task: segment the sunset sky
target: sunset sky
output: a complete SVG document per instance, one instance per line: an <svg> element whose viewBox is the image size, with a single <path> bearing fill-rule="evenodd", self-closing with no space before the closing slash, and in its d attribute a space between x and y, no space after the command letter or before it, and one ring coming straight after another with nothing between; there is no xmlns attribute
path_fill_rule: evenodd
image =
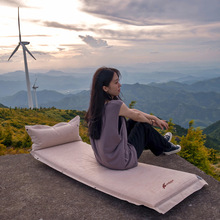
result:
<svg viewBox="0 0 220 220"><path fill-rule="evenodd" d="M20 9L21 31L23 41L29 41L31 44L26 46L38 60L33 60L28 54L29 71L39 71L44 72L52 69L64 71L70 70L73 68L108 66L128 66L140 64L154 63L175 62L206 63L210 64L220 62L220 0L214 0L134 0L74 0L0 0L0 74L12 71L20 70L24 69L22 49L21 47L8 63L7 60L19 42L18 35L18 5Z"/></svg>

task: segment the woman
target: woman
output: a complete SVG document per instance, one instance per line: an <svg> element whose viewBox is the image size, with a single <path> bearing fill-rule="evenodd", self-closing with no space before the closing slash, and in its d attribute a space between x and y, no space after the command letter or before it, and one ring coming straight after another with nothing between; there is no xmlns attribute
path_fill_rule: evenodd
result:
<svg viewBox="0 0 220 220"><path fill-rule="evenodd" d="M168 124L163 120L158 119L156 116L150 115L135 109L129 109L122 101L119 97L121 85L119 81L121 75L118 69L102 67L96 71L93 77L91 92L90 105L86 115L86 119L88 123L89 133L91 144L97 161L102 165L111 169L116 169L120 170L132 168L137 166L137 162L144 149L149 149L157 156L164 154L170 154L179 152L182 148L178 145L175 145L169 142L173 136L169 131L163 138L152 126L157 126L163 129L168 129ZM126 123L125 117L129 119Z"/></svg>

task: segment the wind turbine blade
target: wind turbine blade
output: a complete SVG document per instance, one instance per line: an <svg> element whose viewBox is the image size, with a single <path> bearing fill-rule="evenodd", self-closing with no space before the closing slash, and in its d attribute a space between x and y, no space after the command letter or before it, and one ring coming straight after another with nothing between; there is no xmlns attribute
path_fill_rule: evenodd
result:
<svg viewBox="0 0 220 220"><path fill-rule="evenodd" d="M11 55L8 60L9 61L14 54L15 54L18 49L20 45L19 43Z"/></svg>
<svg viewBox="0 0 220 220"><path fill-rule="evenodd" d="M36 60L36 59L27 48L25 45L23 45L26 51Z"/></svg>
<svg viewBox="0 0 220 220"><path fill-rule="evenodd" d="M36 77L34 84L34 86L35 86L37 79Z"/></svg>
<svg viewBox="0 0 220 220"><path fill-rule="evenodd" d="M21 36L20 27L20 23L19 10L19 6L18 8L18 22L19 36L19 42L21 42Z"/></svg>

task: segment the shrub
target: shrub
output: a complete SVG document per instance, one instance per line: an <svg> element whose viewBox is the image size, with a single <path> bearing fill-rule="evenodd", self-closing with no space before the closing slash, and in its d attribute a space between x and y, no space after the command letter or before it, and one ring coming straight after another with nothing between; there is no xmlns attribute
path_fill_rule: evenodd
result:
<svg viewBox="0 0 220 220"><path fill-rule="evenodd" d="M7 128L6 133L3 140L2 144L3 144L7 147L11 146L12 144L12 134L10 130L8 129Z"/></svg>
<svg viewBox="0 0 220 220"><path fill-rule="evenodd" d="M180 144L182 148L182 149L179 154L188 161L196 166L205 172L209 174L212 173L210 163L208 159L208 149L204 146L205 140L205 135L202 134L202 130L199 128L193 128L193 121L190 121L188 130L187 135L182 137L181 140Z"/></svg>

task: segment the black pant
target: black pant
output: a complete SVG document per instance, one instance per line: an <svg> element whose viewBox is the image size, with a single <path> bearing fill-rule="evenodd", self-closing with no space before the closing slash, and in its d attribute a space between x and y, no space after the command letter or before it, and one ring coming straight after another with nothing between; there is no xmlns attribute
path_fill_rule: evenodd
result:
<svg viewBox="0 0 220 220"><path fill-rule="evenodd" d="M165 149L169 149L171 145L170 144L166 139L149 124L147 123L136 122L130 119L127 122L127 124L128 142L134 146L137 152L138 159L141 155L144 149L150 149L153 153L154 155L158 156L163 153Z"/></svg>

